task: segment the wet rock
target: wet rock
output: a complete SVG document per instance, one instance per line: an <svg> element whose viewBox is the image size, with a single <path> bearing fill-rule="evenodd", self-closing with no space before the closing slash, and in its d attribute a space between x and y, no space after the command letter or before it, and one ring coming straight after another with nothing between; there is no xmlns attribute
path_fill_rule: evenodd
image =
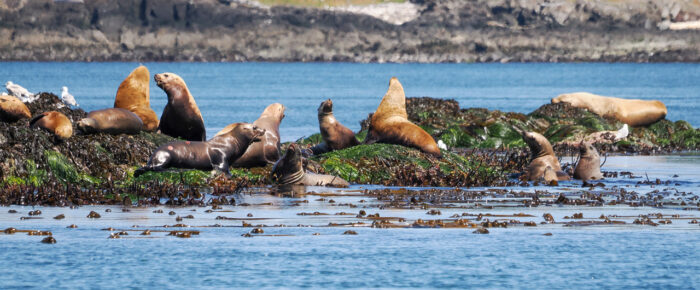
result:
<svg viewBox="0 0 700 290"><path fill-rule="evenodd" d="M544 233L543 236L551 236L554 234L550 233Z"/></svg>
<svg viewBox="0 0 700 290"><path fill-rule="evenodd" d="M65 218L65 215L64 214L60 214L56 216L55 215L54 219L59 220L61 220Z"/></svg>
<svg viewBox="0 0 700 290"><path fill-rule="evenodd" d="M88 214L87 218L92 218L96 219L97 218L101 218L101 215L94 211L92 211Z"/></svg>
<svg viewBox="0 0 700 290"><path fill-rule="evenodd" d="M72 225L67 226L67 228L78 228L78 226L74 224L70 224Z"/></svg>
<svg viewBox="0 0 700 290"><path fill-rule="evenodd" d="M264 233L264 230L261 228L255 228L249 233L256 234L260 234Z"/></svg>
<svg viewBox="0 0 700 290"><path fill-rule="evenodd" d="M13 234L17 232L18 231L14 228L10 227L11 228L6 228L4 231L5 234Z"/></svg>
<svg viewBox="0 0 700 290"><path fill-rule="evenodd" d="M479 228L475 230L471 233L478 234L489 234L489 233L488 229L484 228Z"/></svg>
<svg viewBox="0 0 700 290"><path fill-rule="evenodd" d="M11 209L12 210L8 210L8 213L13 214L19 213L15 210Z"/></svg>
<svg viewBox="0 0 700 290"><path fill-rule="evenodd" d="M30 216L37 216L42 214L43 213L39 210L33 210L35 211L31 211L27 214Z"/></svg>
<svg viewBox="0 0 700 290"><path fill-rule="evenodd" d="M149 230L145 230L139 235L151 235L151 231Z"/></svg>
<svg viewBox="0 0 700 290"><path fill-rule="evenodd" d="M343 235L357 235L358 233L356 231L350 230L348 230L344 232Z"/></svg>
<svg viewBox="0 0 700 290"><path fill-rule="evenodd" d="M45 238L40 242L47 244L55 244L57 242L56 239L51 236L49 236Z"/></svg>

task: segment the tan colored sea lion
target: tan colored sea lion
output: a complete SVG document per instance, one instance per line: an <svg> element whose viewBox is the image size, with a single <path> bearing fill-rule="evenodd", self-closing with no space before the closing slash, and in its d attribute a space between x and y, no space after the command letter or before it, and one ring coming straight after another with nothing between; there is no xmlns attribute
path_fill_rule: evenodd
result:
<svg viewBox="0 0 700 290"><path fill-rule="evenodd" d="M313 154L320 154L336 150L340 150L358 145L359 143L355 136L354 132L343 125L333 116L333 103L330 98L319 105L318 112L319 128L324 142L311 148Z"/></svg>
<svg viewBox="0 0 700 290"><path fill-rule="evenodd" d="M559 180L568 180L570 179L568 175L562 171L561 166L557 158L549 141L545 137L538 133L534 132L524 132L522 135L523 139L530 149L532 159L525 172L527 180L533 181L545 177L545 172L548 166L555 172ZM552 180L546 180L549 182Z"/></svg>
<svg viewBox="0 0 700 290"><path fill-rule="evenodd" d="M49 111L36 116L30 122L30 126L33 128L40 128L49 132L62 139L67 139L71 137L73 133L72 123L68 117L61 113L56 111Z"/></svg>
<svg viewBox="0 0 700 290"><path fill-rule="evenodd" d="M86 118L84 118L78 122L77 126L79 130L86 134L104 133L111 134L138 134L143 128L143 122L137 115L125 109L117 108L109 108L90 112Z"/></svg>
<svg viewBox="0 0 700 290"><path fill-rule="evenodd" d="M416 148L426 153L441 156L441 152L432 136L416 125L407 119L405 95L403 88L398 79L394 77L390 80L389 89L375 112L370 119L369 130L365 141L366 145L376 142L402 145Z"/></svg>
<svg viewBox="0 0 700 290"><path fill-rule="evenodd" d="M26 105L22 101L15 97L10 95L0 95L0 121L5 122L15 122L21 119L27 118L31 118L31 113Z"/></svg>
<svg viewBox="0 0 700 290"><path fill-rule="evenodd" d="M664 118L667 114L667 107L661 102L656 100L650 101L634 99L626 99L602 96L584 92L563 94L551 100L552 104L563 102L568 103L574 107L583 108L603 117L609 118L613 118L631 126L643 126L652 124Z"/></svg>
<svg viewBox="0 0 700 290"><path fill-rule="evenodd" d="M244 167L246 168L266 166L268 164L273 164L280 158L280 142L279 127L281 122L284 117L285 107L279 103L274 103L265 108L261 115L253 124L258 127L265 130L265 134L260 137L261 141L251 144L243 155L234 161L232 167ZM235 124L231 124L218 132L215 136L221 135L230 131L234 128Z"/></svg>
<svg viewBox="0 0 700 290"><path fill-rule="evenodd" d="M603 177L600 168L600 156L598 152L594 146L590 143L586 142L581 142L580 147L580 154L578 163L574 171L573 178L583 180L594 180L603 179Z"/></svg>
<svg viewBox="0 0 700 290"><path fill-rule="evenodd" d="M171 168L208 170L217 170L223 173L228 177L232 176L229 171L230 164L244 153L251 143L260 141L260 136L264 135L265 130L248 123L236 123L228 132L214 137L210 140L205 142L195 141L178 141L169 143L161 146L152 154L146 166L139 169L134 172L134 176L137 177L148 171L161 171Z"/></svg>
<svg viewBox="0 0 700 290"><path fill-rule="evenodd" d="M160 132L166 135L191 141L206 141L206 131L201 113L183 79L177 75L172 73L161 73L154 76L157 85L167 93L168 101L161 116L159 127Z"/></svg>
<svg viewBox="0 0 700 290"><path fill-rule="evenodd" d="M341 178L335 176L311 173L304 170L303 165L303 161L300 148L297 144L293 143L289 145L289 146L284 156L274 164L271 174L274 181L280 185L295 185L318 186L325 186L346 187L350 184Z"/></svg>
<svg viewBox="0 0 700 290"><path fill-rule="evenodd" d="M145 66L141 65L132 71L120 85L115 98L114 107L119 108L126 109L134 113L141 118L144 125L144 130L149 131L155 131L158 127L159 121L157 116L150 106L150 90L149 86L150 78L150 74L148 70Z"/></svg>

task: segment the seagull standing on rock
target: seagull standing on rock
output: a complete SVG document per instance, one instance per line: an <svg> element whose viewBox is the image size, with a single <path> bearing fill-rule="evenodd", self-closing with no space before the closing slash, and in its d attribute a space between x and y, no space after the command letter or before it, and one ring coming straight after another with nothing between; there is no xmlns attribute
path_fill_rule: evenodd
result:
<svg viewBox="0 0 700 290"><path fill-rule="evenodd" d="M11 81L6 82L6 89L10 94L11 95L16 97L19 98L22 102L26 103L30 103L36 100L34 97L35 95L31 93L25 88L17 84L15 84Z"/></svg>
<svg viewBox="0 0 700 290"><path fill-rule="evenodd" d="M62 89L61 100L62 98L63 103L69 106L70 107L77 107L78 105L73 95L72 95L68 92L68 88L65 86L63 86Z"/></svg>

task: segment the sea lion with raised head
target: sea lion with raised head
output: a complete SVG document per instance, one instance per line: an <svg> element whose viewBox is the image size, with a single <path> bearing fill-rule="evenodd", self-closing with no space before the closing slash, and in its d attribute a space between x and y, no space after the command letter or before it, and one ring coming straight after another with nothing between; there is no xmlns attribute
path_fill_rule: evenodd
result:
<svg viewBox="0 0 700 290"><path fill-rule="evenodd" d="M30 126L33 128L40 128L48 132L53 134L58 137L65 140L71 137L73 133L72 123L68 117L61 113L56 111L51 111L40 114L36 116L30 120Z"/></svg>
<svg viewBox="0 0 700 290"><path fill-rule="evenodd" d="M100 110L92 111L84 118L78 122L77 126L79 130L86 134L104 133L109 134L138 134L143 128L143 122L139 117L129 110L118 108L109 108Z"/></svg>
<svg viewBox="0 0 700 290"><path fill-rule="evenodd" d="M260 142L256 142L250 145L242 156L234 161L232 167L243 167L247 168L256 167L262 167L268 164L273 164L280 158L280 142L279 127L282 120L285 116L284 114L285 108L281 103L275 103L266 107L258 119L252 124L265 130L265 134L260 137ZM215 135L216 136L224 134L232 130L235 124L230 124Z"/></svg>
<svg viewBox="0 0 700 290"><path fill-rule="evenodd" d="M161 73L154 76L157 85L166 92L168 98L168 102L163 111L158 128L162 134L177 138L181 138L190 141L206 141L206 131L201 113L183 79L178 75L171 73Z"/></svg>
<svg viewBox="0 0 700 290"><path fill-rule="evenodd" d="M150 74L148 70L145 66L141 65L132 71L123 81L120 85L117 91L114 104L114 108L120 108L129 110L141 118L144 125L144 130L149 131L155 131L158 127L159 121L157 116L150 106L150 89L149 85L150 79Z"/></svg>
<svg viewBox="0 0 700 290"><path fill-rule="evenodd" d="M333 113L333 103L331 99L322 102L318 109L318 116L320 132L324 142L311 148L313 154L320 154L336 150L340 150L358 145L359 143L355 136L354 132L343 125L336 119Z"/></svg>
<svg viewBox="0 0 700 290"><path fill-rule="evenodd" d="M346 187L350 184L341 178L334 176L306 172L303 167L303 161L300 148L297 144L293 143L289 145L289 146L284 156L274 164L271 174L274 181L280 185L295 185L318 186L325 186Z"/></svg>
<svg viewBox="0 0 700 290"><path fill-rule="evenodd" d="M579 93L562 94L550 100L552 104L561 103L568 103L574 107L586 109L600 116L607 118L612 118L634 127L650 125L664 118L667 114L667 108L661 101L653 100L626 99L602 96L584 92L577 92Z"/></svg>
<svg viewBox="0 0 700 290"><path fill-rule="evenodd" d="M232 176L229 169L231 163L238 158L244 153L251 143L259 141L265 130L248 123L235 123L231 130L225 133L214 137L206 142L194 141L176 141L160 146L151 156L146 166L138 169L134 173L135 178L148 171L163 171L170 168L210 170L216 170L223 173L228 177Z"/></svg>
<svg viewBox="0 0 700 290"><path fill-rule="evenodd" d="M18 98L10 95L6 95L2 94L4 95L0 95L0 121L5 122L15 122L21 119L27 118L31 118L31 113L27 106Z"/></svg>
<svg viewBox="0 0 700 290"><path fill-rule="evenodd" d="M526 176L527 180L534 181L545 177L545 172L548 166L555 172L558 180L570 180L569 176L563 171L550 143L543 135L535 132L523 132L522 135L523 139L530 149L532 159L526 170ZM552 180L546 180L549 182Z"/></svg>
<svg viewBox="0 0 700 290"><path fill-rule="evenodd" d="M578 163L574 171L573 178L583 180L593 180L604 179L600 169L600 156L598 152L592 143L586 142L581 142L580 147L579 145L580 154Z"/></svg>
<svg viewBox="0 0 700 290"><path fill-rule="evenodd" d="M408 116L406 110L406 103L404 90L397 78L393 77L390 81L389 88L377 109L370 119L369 130L364 143L369 144L376 142L401 145L416 148L426 153L438 156L442 156L437 144L431 135L421 128L408 120Z"/></svg>

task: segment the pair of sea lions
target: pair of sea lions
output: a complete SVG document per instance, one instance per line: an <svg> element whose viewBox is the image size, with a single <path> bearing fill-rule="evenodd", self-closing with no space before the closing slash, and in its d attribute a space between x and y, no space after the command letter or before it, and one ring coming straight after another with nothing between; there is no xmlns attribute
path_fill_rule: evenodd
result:
<svg viewBox="0 0 700 290"><path fill-rule="evenodd" d="M273 180L280 185L294 185L317 186L327 186L346 187L350 184L341 178L334 176L306 172L303 166L303 159L300 147L296 143L291 143L288 148L287 151L283 157L275 163L271 172Z"/></svg>
<svg viewBox="0 0 700 290"><path fill-rule="evenodd" d="M528 180L532 181L540 179L544 179L549 184L555 184L559 181L570 179L569 175L562 171L560 163L554 152L550 142L541 134L534 132L522 132L523 139L530 149L532 159L527 168L524 177ZM586 142L581 142L580 147L580 156L579 161L574 171L574 178L583 180L602 179L603 177L600 168L600 156L592 143Z"/></svg>
<svg viewBox="0 0 700 290"><path fill-rule="evenodd" d="M335 117L333 113L333 103L331 99L322 102L318 108L318 117L320 132L324 142L311 148L312 153L315 155L337 150L340 150L358 145L359 143L354 132L339 122Z"/></svg>
<svg viewBox="0 0 700 290"><path fill-rule="evenodd" d="M574 107L586 109L600 116L608 118L613 118L634 127L650 125L664 118L667 114L667 108L662 102L655 100L650 101L634 99L624 99L612 97L608 97L582 92L577 93L563 94L551 100L551 104L562 103L568 103Z"/></svg>
<svg viewBox="0 0 700 290"><path fill-rule="evenodd" d="M154 131L158 128L159 122L156 113L150 108L150 72L145 66L141 65L132 71L123 81L118 88L114 103L114 108L119 108L129 110L138 116L143 121L143 129L147 131Z"/></svg>

